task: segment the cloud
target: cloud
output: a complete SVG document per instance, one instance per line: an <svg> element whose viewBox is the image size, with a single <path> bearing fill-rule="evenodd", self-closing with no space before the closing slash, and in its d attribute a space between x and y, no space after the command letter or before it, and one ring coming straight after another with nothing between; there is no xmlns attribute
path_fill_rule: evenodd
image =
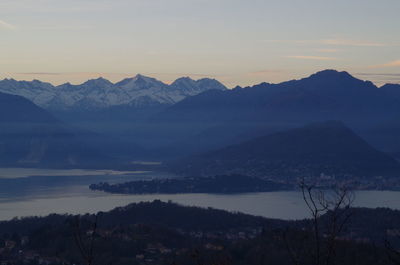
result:
<svg viewBox="0 0 400 265"><path fill-rule="evenodd" d="M394 77L400 77L400 73L355 73L356 75L365 76L377 76Z"/></svg>
<svg viewBox="0 0 400 265"><path fill-rule="evenodd" d="M0 29L12 30L16 28L15 26L8 23L2 20L0 20Z"/></svg>
<svg viewBox="0 0 400 265"><path fill-rule="evenodd" d="M49 72L26 72L24 73L16 73L14 74L21 75L62 75L66 73Z"/></svg>
<svg viewBox="0 0 400 265"><path fill-rule="evenodd" d="M99 1L93 0L57 0L59 1L53 0L0 0L0 10L2 11L19 12L27 10L28 11L38 13L72 13L70 12L79 13L97 10L108 10L114 5L118 4L122 4L127 1L103 0Z"/></svg>
<svg viewBox="0 0 400 265"><path fill-rule="evenodd" d="M40 30L47 31L45 30L52 31L57 31L84 30L93 30L94 28L93 26L77 25L76 26L72 25L48 25L46 26L30 26L24 27L24 29L31 30L35 30L42 31Z"/></svg>
<svg viewBox="0 0 400 265"><path fill-rule="evenodd" d="M376 65L369 66L369 68L383 68L396 67L400 67L400 60L394 60L396 61L392 61L384 64Z"/></svg>
<svg viewBox="0 0 400 265"><path fill-rule="evenodd" d="M172 76L187 76L204 77L217 77L222 75L215 74L211 74L197 73L179 72L174 73L172 72L147 72L146 75L155 75Z"/></svg>
<svg viewBox="0 0 400 265"><path fill-rule="evenodd" d="M337 58L331 57L315 56L308 56L300 55L296 55L294 56L284 56L287 58L297 59L310 60L318 60L322 61L337 60Z"/></svg>
<svg viewBox="0 0 400 265"><path fill-rule="evenodd" d="M400 83L400 73L389 73L385 72L379 73L368 73L363 72L359 73L355 73L354 75L361 78L365 78L372 81L373 82L378 85L383 85L389 83Z"/></svg>
<svg viewBox="0 0 400 265"><path fill-rule="evenodd" d="M317 52L326 53L335 53L341 51L338 49L317 49Z"/></svg>
<svg viewBox="0 0 400 265"><path fill-rule="evenodd" d="M129 76L133 76L137 74L133 73L127 73L107 72L17 72L12 74L21 75L116 75ZM147 72L142 74L152 76L152 75L161 76L187 76L206 77L215 77L220 76L222 75L208 74L199 73L177 72L178 73L170 72Z"/></svg>
<svg viewBox="0 0 400 265"><path fill-rule="evenodd" d="M266 40L263 42L276 43L288 43L299 44L308 45L315 44L331 46L345 46L366 47L376 47L393 46L388 44L379 42L375 42L362 40L346 39L337 38L333 38L331 39L327 39L305 40Z"/></svg>
<svg viewBox="0 0 400 265"><path fill-rule="evenodd" d="M380 47L387 46L387 44L376 42L365 41L346 39L324 39L319 41L322 44L337 46L353 46L376 47Z"/></svg>

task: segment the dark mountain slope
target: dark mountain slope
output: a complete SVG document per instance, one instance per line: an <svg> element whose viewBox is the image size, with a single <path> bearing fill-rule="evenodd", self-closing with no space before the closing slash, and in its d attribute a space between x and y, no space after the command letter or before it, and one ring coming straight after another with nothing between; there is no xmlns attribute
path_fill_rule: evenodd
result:
<svg viewBox="0 0 400 265"><path fill-rule="evenodd" d="M34 104L28 100L22 97L3 93L0 92L0 122L20 122L43 123L53 123L57 120L50 114Z"/></svg>
<svg viewBox="0 0 400 265"><path fill-rule="evenodd" d="M339 72L332 70L325 70L312 75L307 78L276 84L263 83L249 88L239 88L229 91L207 91L199 95L188 98L177 103L160 116L163 119L168 119L177 121L186 120L214 121L218 120L229 121L251 120L276 121L283 118L287 120L297 120L339 119L352 120L365 119L365 115L370 114L369 119L380 117L385 114L390 114L394 116L394 111L400 110L399 102L368 81L363 81L355 78L346 72Z"/></svg>
<svg viewBox="0 0 400 265"><path fill-rule="evenodd" d="M340 122L330 121L331 122L318 123L253 139L237 145L233 145L219 150L184 159L173 166L176 172L193 175L197 174L204 175L239 173L260 176L283 176L287 177L312 175L317 176L323 173L331 175L343 175L347 174L361 176L391 175L400 173L400 164L389 156L376 150Z"/></svg>
<svg viewBox="0 0 400 265"><path fill-rule="evenodd" d="M400 84L386 84L380 88L381 90L389 96L395 98L396 100L400 100Z"/></svg>
<svg viewBox="0 0 400 265"><path fill-rule="evenodd" d="M73 132L47 112L26 99L22 97L0 93L0 166L21 166L44 167L53 167L92 166L104 157L100 155L79 140Z"/></svg>
<svg viewBox="0 0 400 265"><path fill-rule="evenodd" d="M382 118L382 115L389 115L393 117L400 110L399 101L385 93L370 82L357 79L346 72L338 72L334 70L325 70L312 75L307 78L276 84L263 83L249 88L239 88L229 91L219 91L211 90L185 99L166 110L159 118L174 121L233 121L278 121L284 119L288 121L309 121L335 119L350 121L365 121L367 114L369 120Z"/></svg>
<svg viewBox="0 0 400 265"><path fill-rule="evenodd" d="M186 133L181 135L176 142L169 143L166 149L170 157L183 154L192 155L247 140L243 135L261 135L256 132L267 128L271 132L281 131L290 128L300 127L310 123L332 120L342 120L376 148L389 152L400 150L390 139L394 139L398 142L397 131L379 129L382 123L396 121L400 115L400 99L397 85L390 85L379 88L370 82L357 79L346 72L340 72L333 70L325 70L299 80L294 80L277 84L262 83L251 87L242 88L238 87L232 90L210 90L195 96L189 97L166 109L153 117L152 122L157 123L163 122L174 128L185 127ZM177 136L179 132L174 131L170 138ZM220 133L227 130L226 136ZM388 139L385 135L392 135ZM158 130L164 133L165 129Z"/></svg>

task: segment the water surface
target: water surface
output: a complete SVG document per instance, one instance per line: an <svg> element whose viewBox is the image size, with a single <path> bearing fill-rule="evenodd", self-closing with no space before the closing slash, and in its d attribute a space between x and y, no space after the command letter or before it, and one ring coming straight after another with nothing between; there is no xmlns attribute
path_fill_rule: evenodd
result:
<svg viewBox="0 0 400 265"><path fill-rule="evenodd" d="M181 204L215 208L241 212L273 218L288 219L301 219L309 216L300 192L292 191L220 195L214 194L165 194L143 195L120 195L110 194L98 191L92 191L88 188L88 184L104 181L115 183L141 179L147 179L171 177L171 175L153 172L100 172L84 172L86 175L79 175L81 171L75 171L76 175L62 176L67 172L57 172L53 174L28 176L20 172L12 177L0 178L0 220L7 220L17 216L41 216L53 213L69 213L73 214L80 213L94 213L100 211L107 211L119 206L123 206L130 203L144 201L151 201L158 199L165 201L170 200ZM358 191L355 195L354 206L375 208L380 207L387 207L400 210L400 192L388 191ZM0 171L0 175L4 175L4 171Z"/></svg>

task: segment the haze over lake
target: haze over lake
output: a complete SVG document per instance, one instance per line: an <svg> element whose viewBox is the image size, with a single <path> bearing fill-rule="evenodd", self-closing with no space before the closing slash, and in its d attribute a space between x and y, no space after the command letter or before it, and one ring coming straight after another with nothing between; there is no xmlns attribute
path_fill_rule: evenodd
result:
<svg viewBox="0 0 400 265"><path fill-rule="evenodd" d="M173 177L172 175L156 172L130 171L132 172L75 170L36 170L30 171L26 169L1 169L0 176L0 220L7 220L16 217L47 215L51 213L67 213L71 214L78 213L94 213L100 211L105 211L134 202L159 200L176 202L185 205L191 205L203 207L210 207L241 212L273 218L290 219L301 219L309 216L300 192L292 191L254 193L222 195L210 194L160 194L138 195L119 195L93 191L88 188L88 184L104 181L115 183L141 179L147 179ZM400 192L386 191L357 191L354 206L374 208L379 207L387 207L400 210ZM4 178L11 175L13 178Z"/></svg>

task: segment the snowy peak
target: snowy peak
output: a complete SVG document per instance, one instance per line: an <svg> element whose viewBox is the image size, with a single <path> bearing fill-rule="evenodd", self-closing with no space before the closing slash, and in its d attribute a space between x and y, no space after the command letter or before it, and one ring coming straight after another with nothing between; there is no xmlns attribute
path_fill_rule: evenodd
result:
<svg viewBox="0 0 400 265"><path fill-rule="evenodd" d="M226 88L224 85L215 79L205 78L198 80L197 82L200 88L205 91L206 89L207 91L209 87L212 87L212 89L223 90L227 89Z"/></svg>
<svg viewBox="0 0 400 265"><path fill-rule="evenodd" d="M60 85L56 87L48 83L44 83L38 80L28 81L17 81L13 79L6 79L0 82L0 92L22 96L45 108L57 110L78 109L98 109L121 105L144 106L162 104L173 104L189 96L193 96L210 89L227 89L221 83L213 79L201 79L196 81L187 77L177 79L172 85L168 85L154 78L139 74L131 78L127 78L115 84L102 77L96 79L92 79L78 85L67 83Z"/></svg>
<svg viewBox="0 0 400 265"><path fill-rule="evenodd" d="M192 88L190 87L196 86L196 81L192 79L189 77L182 77L177 79L170 85L173 87L181 87L183 89Z"/></svg>
<svg viewBox="0 0 400 265"><path fill-rule="evenodd" d="M47 89L55 87L49 83L47 83L34 79L36 80L30 81L18 81L14 79L5 79L0 81L0 85L2 88L9 87L10 91L13 88L21 87L26 88L35 88Z"/></svg>
<svg viewBox="0 0 400 265"><path fill-rule="evenodd" d="M37 80L29 81L17 81L13 79L5 79L0 82L0 92L15 95L21 96L26 98L38 105L43 105L55 95L55 87L48 83L42 82Z"/></svg>
<svg viewBox="0 0 400 265"><path fill-rule="evenodd" d="M214 79L205 78L197 80L197 81L194 80L189 77L183 77L174 81L171 85L171 87L175 89L182 90L182 92L188 92L199 93L203 92L207 90L215 89L219 90L223 90L227 89L225 86L218 81Z"/></svg>
<svg viewBox="0 0 400 265"><path fill-rule="evenodd" d="M99 86L104 87L109 86L113 86L114 84L108 80L102 77L98 77L100 78L94 79L89 80L82 84L82 85L91 86Z"/></svg>
<svg viewBox="0 0 400 265"><path fill-rule="evenodd" d="M118 88L119 87L129 90L134 90L132 91L138 90L156 88L165 88L168 86L167 85L160 81L154 78L148 77L139 74L132 78L127 78L115 84Z"/></svg>

